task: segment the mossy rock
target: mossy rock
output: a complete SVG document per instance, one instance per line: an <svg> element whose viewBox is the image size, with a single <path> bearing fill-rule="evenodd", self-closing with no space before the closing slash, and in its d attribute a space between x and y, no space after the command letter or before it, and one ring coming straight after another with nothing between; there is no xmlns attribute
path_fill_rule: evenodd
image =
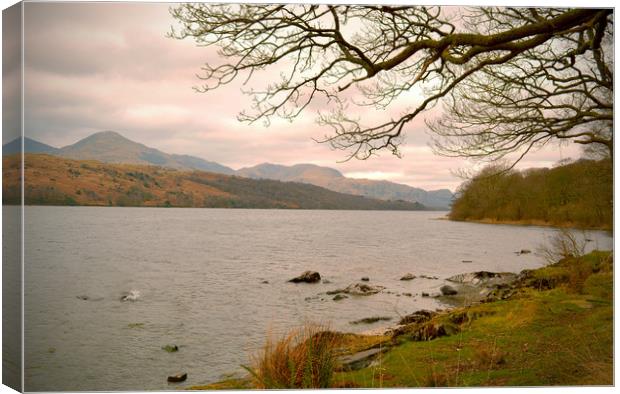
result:
<svg viewBox="0 0 620 394"><path fill-rule="evenodd" d="M180 349L179 348L177 345L166 345L161 348L167 352L171 353L176 352Z"/></svg>
<svg viewBox="0 0 620 394"><path fill-rule="evenodd" d="M415 341L429 341L441 337L454 335L460 331L459 326L449 321L431 321L419 325L418 327L409 334L409 338Z"/></svg>

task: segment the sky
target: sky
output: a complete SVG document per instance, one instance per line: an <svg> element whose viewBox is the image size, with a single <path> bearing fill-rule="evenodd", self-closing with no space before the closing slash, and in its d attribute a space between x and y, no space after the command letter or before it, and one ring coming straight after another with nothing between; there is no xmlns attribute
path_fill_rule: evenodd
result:
<svg viewBox="0 0 620 394"><path fill-rule="evenodd" d="M241 110L250 108L250 98L241 93L241 83L233 83L210 93L197 93L192 89L200 83L196 76L204 62L217 61L215 48L198 47L192 40L175 40L165 35L175 23L169 12L169 4L159 3L26 3L24 22L25 62L24 73L25 103L24 128L26 136L57 147L68 145L95 132L106 130L114 130L133 140L169 153L190 154L237 169L266 162L288 165L299 163L312 163L336 168L346 176L359 178L384 179L430 190L448 188L454 191L463 180L454 174L460 169L471 167L472 163L462 159L441 157L434 154L428 145L430 139L422 118L407 126L405 141L401 148L403 158L398 158L386 152L365 161L353 160L343 162L347 157L345 152L332 150L328 145L314 142L330 132L315 123L317 113L309 109L292 123L278 119L268 128L259 123L251 125L238 122L236 116ZM554 145L529 155L519 164L519 168L548 167L562 159L579 157L579 147Z"/></svg>

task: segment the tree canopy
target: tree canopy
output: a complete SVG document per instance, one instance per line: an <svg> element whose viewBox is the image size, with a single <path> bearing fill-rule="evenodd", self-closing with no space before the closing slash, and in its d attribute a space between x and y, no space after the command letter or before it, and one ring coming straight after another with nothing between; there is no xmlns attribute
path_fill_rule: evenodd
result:
<svg viewBox="0 0 620 394"><path fill-rule="evenodd" d="M532 169L525 171L507 170L492 164L484 168L475 176L462 184L457 192L457 197L452 205L449 217L454 220L475 220L495 222L510 222L613 229L613 164L610 159L590 160L581 160L547 169Z"/></svg>
<svg viewBox="0 0 620 394"><path fill-rule="evenodd" d="M434 134L433 147L441 155L500 158L516 152L519 158L532 149L552 141L569 140L580 144L604 147L611 155L613 118L613 9L499 8L450 8L413 6L283 5L220 4L180 4L170 11L182 27L170 33L175 38L192 38L201 46L218 46L221 63L209 63L202 67L200 92L210 91L239 78L246 82L265 70L280 70L280 79L267 82L262 89L247 90L253 97L253 108L238 115L244 121L270 120L274 115L292 120L315 101L328 111L319 113L319 123L331 129L323 141L348 152L351 157L365 159L383 148L397 154L408 124L439 103L443 109L425 121ZM351 105L366 106L388 111L385 120L376 124L368 124L348 110ZM395 115L388 112L404 100L409 108Z"/></svg>

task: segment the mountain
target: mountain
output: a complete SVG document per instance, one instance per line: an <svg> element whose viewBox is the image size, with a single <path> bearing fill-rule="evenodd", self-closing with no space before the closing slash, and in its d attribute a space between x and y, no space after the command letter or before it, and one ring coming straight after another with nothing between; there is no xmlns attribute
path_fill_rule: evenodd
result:
<svg viewBox="0 0 620 394"><path fill-rule="evenodd" d="M107 163L123 163L153 165L183 170L195 170L260 179L278 180L285 182L298 182L322 187L337 192L385 200L417 202L429 208L448 209L454 196L448 189L429 191L388 181L348 178L335 169L311 164L300 164L287 166L265 163L252 167L243 168L237 171L220 164L189 155L168 154L158 150L130 140L113 131L105 131L96 133L73 144L59 149L26 138L25 153L46 153L79 160L97 160ZM17 153L19 149L19 141L15 140L3 147L3 154Z"/></svg>
<svg viewBox="0 0 620 394"><path fill-rule="evenodd" d="M323 167L311 164L300 164L289 166L278 165L269 163L263 163L255 166L243 168L236 171L237 175L258 179L274 179L284 181L300 181L306 183L321 182L325 179L340 178L344 176L337 170L327 167Z"/></svg>
<svg viewBox="0 0 620 394"><path fill-rule="evenodd" d="M102 131L94 134L81 140L74 144L61 148L57 155L69 158L78 159L98 160L107 163L118 163L147 164L179 169L193 169L228 174L233 174L234 170L228 167L193 156L168 154L158 150L130 140L113 131Z"/></svg>
<svg viewBox="0 0 620 394"><path fill-rule="evenodd" d="M76 160L43 154L28 154L26 156L24 195L26 204L47 205L142 206L179 207L262 208L366 210L421 210L425 208L421 204L402 201L385 201L340 193L309 184L268 180L259 180L200 171L184 171L147 165L125 164L110 164L89 160ZM19 182L21 165L20 157L7 155L3 160L3 198L6 205L20 203L21 189Z"/></svg>
<svg viewBox="0 0 620 394"><path fill-rule="evenodd" d="M39 153L58 154L59 149L26 137L24 137L24 150L27 152L35 153ZM21 152L21 137L14 140L2 146L2 155L8 155L15 154Z"/></svg>
<svg viewBox="0 0 620 394"><path fill-rule="evenodd" d="M193 156L187 155L183 155L171 154L172 158L179 163L185 168L217 173L231 175L235 173L233 169L215 162L207 161L203 159Z"/></svg>
<svg viewBox="0 0 620 394"><path fill-rule="evenodd" d="M337 192L358 195L385 200L400 200L418 202L430 208L448 209L453 198L452 192L446 189L428 191L410 186L382 180L356 179L344 177L339 171L328 167L323 167L311 164L299 164L291 166L286 166L267 163L263 163L253 167L243 168L237 171L237 175L260 179L271 179L307 183L323 187Z"/></svg>

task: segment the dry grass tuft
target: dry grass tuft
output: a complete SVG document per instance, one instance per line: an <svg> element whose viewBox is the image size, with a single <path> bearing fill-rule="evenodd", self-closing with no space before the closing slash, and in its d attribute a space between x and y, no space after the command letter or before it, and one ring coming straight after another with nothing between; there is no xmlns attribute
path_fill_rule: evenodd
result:
<svg viewBox="0 0 620 394"><path fill-rule="evenodd" d="M301 328L295 329L279 339L268 338L262 349L251 358L252 366L246 368L252 376L254 385L260 389L292 389L315 388L327 388L331 386L333 374L336 366L336 348L340 340L340 335L329 331L323 326L311 324L307 324Z"/></svg>
<svg viewBox="0 0 620 394"><path fill-rule="evenodd" d="M488 368L488 370L494 369L506 363L506 357L505 353L500 350L495 343L491 344L479 344L475 351L474 356L476 362L480 368Z"/></svg>
<svg viewBox="0 0 620 394"><path fill-rule="evenodd" d="M444 371L439 371L432 367L431 369L423 382L422 387L433 387L440 388L451 387L448 374Z"/></svg>

